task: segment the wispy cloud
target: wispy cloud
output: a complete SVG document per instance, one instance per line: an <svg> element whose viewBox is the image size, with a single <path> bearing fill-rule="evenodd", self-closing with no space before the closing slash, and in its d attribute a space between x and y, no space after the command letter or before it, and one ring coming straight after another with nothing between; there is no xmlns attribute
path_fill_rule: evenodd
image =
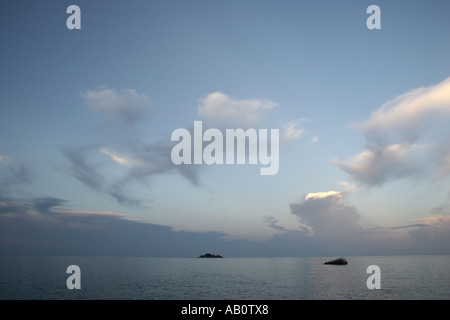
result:
<svg viewBox="0 0 450 320"><path fill-rule="evenodd" d="M0 155L0 191L4 194L13 192L17 188L31 184L34 180L34 175L30 167L22 162L11 157L6 155Z"/></svg>
<svg viewBox="0 0 450 320"><path fill-rule="evenodd" d="M87 147L70 147L63 149L63 152L69 162L68 170L69 174L81 182L85 185L91 188L96 191L101 191L105 183L105 179L98 169L97 166L88 161L86 155L91 149Z"/></svg>
<svg viewBox="0 0 450 320"><path fill-rule="evenodd" d="M129 194L130 187L138 183L146 185L153 176L175 173L186 179L195 186L201 186L200 175L203 166L181 165L173 165L170 155L174 144L170 139L153 142L147 142L137 135L136 131L125 130L120 137L114 140L105 140L78 147L66 147L63 152L68 162L67 172L73 177L91 189L108 195L121 204L132 206L141 206L143 202ZM259 127L267 124L269 112L280 105L267 99L235 99L221 92L213 92L200 99L198 110L198 115L204 122L205 127L216 126L221 129L228 128L247 128L251 126ZM134 89L119 90L103 87L96 90L87 91L81 95L86 103L94 109L102 112L111 122L115 126L108 125L104 126L105 132L110 132L111 128L125 125L130 128L140 123L143 113L150 105L150 98ZM288 142L302 137L305 130L301 127L311 119L301 118L287 122L283 127L282 142ZM109 164L113 163L121 166L112 173ZM104 154L108 157L98 157ZM188 127L189 132L193 129Z"/></svg>
<svg viewBox="0 0 450 320"><path fill-rule="evenodd" d="M119 204L136 207L145 206L151 199L147 198L143 200L130 195L130 188L137 185L144 186L155 176L160 175L176 173L190 182L195 186L200 186L200 166L181 165L177 166L173 164L170 158L170 154L173 146L171 141L163 141L151 143L145 143L136 138L132 141L128 141L127 146L123 148L126 152L121 153L110 151L112 148L104 147L98 147L97 145L80 147L72 147L64 149L64 154L68 160L67 167L67 172L73 177L91 189L97 192L106 194L116 200ZM114 170L107 166L108 160L102 160L98 158L101 154L106 154L112 163L117 163L121 165L121 170Z"/></svg>
<svg viewBox="0 0 450 320"><path fill-rule="evenodd" d="M289 142L300 138L304 135L305 131L305 129L300 127L302 125L307 122L309 122L312 120L305 118L301 118L294 120L290 121L283 125L282 131L282 135L280 139L281 144L282 143Z"/></svg>
<svg viewBox="0 0 450 320"><path fill-rule="evenodd" d="M139 159L124 155L122 155L105 147L100 148L100 152L109 156L115 162L128 167L140 166L144 164L139 160Z"/></svg>
<svg viewBox="0 0 450 320"><path fill-rule="evenodd" d="M108 135L110 138L80 146L67 146L62 150L67 161L66 172L89 188L97 192L105 194L111 197L121 204L129 206L139 207L152 200L147 198L142 200L130 195L130 188L138 184L147 186L147 182L155 175L177 173L196 186L200 186L199 173L199 166L175 166L172 162L170 156L173 145L169 137L166 141L146 142L132 130L121 131L122 127L133 128L145 119L144 114L151 103L150 98L134 89L119 90L103 87L97 90L89 90L81 95L86 103L94 109L102 112L110 122L96 129L110 133L112 128L121 132L121 136L114 139L115 135ZM121 166L113 169L109 164L117 164Z"/></svg>

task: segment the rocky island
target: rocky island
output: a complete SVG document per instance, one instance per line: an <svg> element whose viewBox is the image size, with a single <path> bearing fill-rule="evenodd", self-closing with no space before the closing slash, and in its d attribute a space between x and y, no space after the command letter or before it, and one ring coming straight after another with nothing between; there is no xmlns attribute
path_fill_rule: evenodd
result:
<svg viewBox="0 0 450 320"><path fill-rule="evenodd" d="M224 258L220 255L216 255L209 253L205 253L207 254L201 255L197 258Z"/></svg>
<svg viewBox="0 0 450 320"><path fill-rule="evenodd" d="M339 265L347 265L348 263L346 259L344 258L337 258L339 259L332 260L325 262L324 263L324 264Z"/></svg>

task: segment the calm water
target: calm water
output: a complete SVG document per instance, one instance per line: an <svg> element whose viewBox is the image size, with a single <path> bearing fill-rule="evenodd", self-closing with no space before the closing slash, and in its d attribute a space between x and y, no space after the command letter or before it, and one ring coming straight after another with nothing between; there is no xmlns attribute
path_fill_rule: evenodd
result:
<svg viewBox="0 0 450 320"><path fill-rule="evenodd" d="M0 299L161 299L165 300L178 299L184 300L207 299L266 300L307 299L450 299L450 256L397 256L375 257L347 257L349 264L345 266L322 265L328 258L234 258L214 259L182 258L76 257L5 256L0 258ZM81 270L81 290L67 290L66 281L70 275L66 273L67 266L77 264ZM375 264L381 268L381 290L369 290L366 285L367 278L371 275L366 273L367 267Z"/></svg>

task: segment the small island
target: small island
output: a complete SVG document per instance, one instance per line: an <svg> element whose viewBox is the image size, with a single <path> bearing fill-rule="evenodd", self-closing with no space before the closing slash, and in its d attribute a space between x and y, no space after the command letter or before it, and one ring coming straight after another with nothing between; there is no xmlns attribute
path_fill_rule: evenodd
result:
<svg viewBox="0 0 450 320"><path fill-rule="evenodd" d="M209 253L205 253L207 254L201 255L197 258L224 258L220 255L216 255Z"/></svg>
<svg viewBox="0 0 450 320"><path fill-rule="evenodd" d="M348 263L346 259L344 258L337 258L339 259L332 260L325 262L324 263L324 264L337 265L347 265Z"/></svg>

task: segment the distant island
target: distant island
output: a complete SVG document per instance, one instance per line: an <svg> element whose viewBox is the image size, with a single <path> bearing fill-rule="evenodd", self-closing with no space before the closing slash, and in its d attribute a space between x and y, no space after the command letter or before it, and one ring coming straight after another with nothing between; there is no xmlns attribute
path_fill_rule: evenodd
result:
<svg viewBox="0 0 450 320"><path fill-rule="evenodd" d="M324 263L324 264L339 265L347 265L348 263L346 259L344 258L337 258L339 259L332 260L325 262Z"/></svg>
<svg viewBox="0 0 450 320"><path fill-rule="evenodd" d="M201 255L197 258L224 258L220 255L216 255L209 253L205 253L207 254Z"/></svg>

